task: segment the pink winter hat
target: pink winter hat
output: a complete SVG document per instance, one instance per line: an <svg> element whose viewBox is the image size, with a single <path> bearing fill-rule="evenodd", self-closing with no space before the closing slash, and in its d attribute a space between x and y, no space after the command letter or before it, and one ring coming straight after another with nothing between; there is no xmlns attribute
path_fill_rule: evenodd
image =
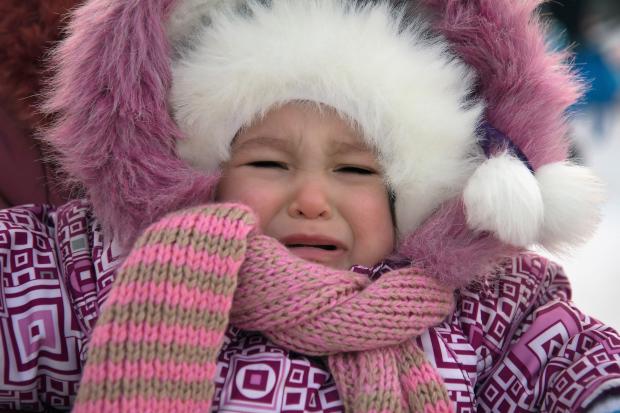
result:
<svg viewBox="0 0 620 413"><path fill-rule="evenodd" d="M535 243L551 249L571 248L586 239L596 227L602 194L599 182L588 169L567 163L568 108L579 98L582 86L566 64L567 54L548 50L540 21L533 16L538 0L424 0L398 3L346 0L274 0L269 2L234 0L92 0L74 12L67 39L57 48L52 59L58 69L44 109L57 117L45 137L55 148L70 182L83 188L101 225L128 246L144 228L167 212L209 201L235 130L278 104L293 99L313 100L333 106L343 117L361 125L365 137L377 149L390 187L395 192L400 255L438 268L470 278L477 267L505 250L489 247L497 244L520 247ZM525 153L534 172L500 146L488 160L479 148L479 123L484 119L506 135ZM187 73L201 61L207 65L193 75ZM424 15L425 21L409 19L411 15Z"/></svg>
<svg viewBox="0 0 620 413"><path fill-rule="evenodd" d="M527 116L528 126L497 121L514 139L516 151L531 154L529 166L501 146L489 159L480 155L478 130L486 98L493 101L494 108L512 103L510 88L497 92L500 96L471 99L476 79L475 73L449 52L453 46L442 37L430 35L427 21L406 19L403 12L384 2L359 3L351 0L272 0L267 3L257 0L236 1L182 0L168 19L167 28L172 44L176 46L172 72L173 80L169 101L175 121L188 138L177 142L177 151L192 167L215 174L228 159L232 140L239 129L279 104L300 98L333 106L345 119L350 119L360 128L366 143L376 149L387 184L395 195L396 224L400 239L419 227L447 201L462 193L468 226L473 230L490 232L504 242L521 248L536 243L550 249L575 245L592 233L598 221L598 205L603 198L596 177L586 168L566 163L563 142L552 134L537 137L528 129L535 118ZM524 48L498 48L495 60L520 57L506 55L508 50L536 55L540 33L526 33ZM530 107L512 105L511 120L532 114ZM497 11L478 9L464 15L479 19ZM548 160L537 153L547 147ZM517 87L527 73L514 80ZM527 90L538 98L542 97L533 89ZM489 108L488 119L496 118ZM565 91L569 98L577 91ZM477 30L485 28L481 19ZM541 110L534 101L531 107Z"/></svg>

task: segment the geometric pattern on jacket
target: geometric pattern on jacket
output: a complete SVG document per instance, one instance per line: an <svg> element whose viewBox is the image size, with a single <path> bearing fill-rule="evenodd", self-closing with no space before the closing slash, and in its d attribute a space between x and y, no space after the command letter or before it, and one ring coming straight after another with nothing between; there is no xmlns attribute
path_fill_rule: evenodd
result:
<svg viewBox="0 0 620 413"><path fill-rule="evenodd" d="M215 380L215 390L211 412L233 412L270 413L278 411L287 413L305 411L311 413L344 413L345 409L332 376L326 368L321 358L305 356L289 351L274 343L258 332L244 331L230 325L225 333L222 348L218 357Z"/></svg>
<svg viewBox="0 0 620 413"><path fill-rule="evenodd" d="M46 206L32 205L0 210L0 409L32 411L48 411L69 410L73 404L82 374L90 334L113 283L120 260L118 248L98 230L89 213L90 206L82 201L73 201L57 209Z"/></svg>
<svg viewBox="0 0 620 413"><path fill-rule="evenodd" d="M506 264L498 277L462 291L455 311L444 323L427 331L418 338L418 344L442 376L456 412L466 413L495 411L508 412L580 412L604 392L620 390L620 336L614 330L579 312L570 301L570 285L560 267L542 257L524 254L515 257ZM0 408L17 410L44 411L69 410L76 395L90 334L108 294L122 255L112 240L104 238L89 215L89 205L81 201L72 201L56 210L45 206L14 207L0 212Z"/></svg>
<svg viewBox="0 0 620 413"><path fill-rule="evenodd" d="M418 340L430 361L441 373L457 413L484 412L580 412L605 392L614 393L620 391L620 337L616 331L593 318L582 314L570 300L571 295L570 284L561 267L543 257L523 254L513 258L503 267L498 277L462 291L456 310L448 320L423 334Z"/></svg>

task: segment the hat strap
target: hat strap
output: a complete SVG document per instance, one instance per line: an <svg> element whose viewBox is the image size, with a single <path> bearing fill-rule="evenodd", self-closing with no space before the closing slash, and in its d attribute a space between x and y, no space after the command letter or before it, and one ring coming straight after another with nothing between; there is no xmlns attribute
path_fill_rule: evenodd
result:
<svg viewBox="0 0 620 413"><path fill-rule="evenodd" d="M534 170L527 157L515 142L511 140L508 136L501 132L486 121L482 121L478 127L481 137L479 144L484 151L488 159L490 157L493 146L493 142L500 146L505 146L520 160L525 164L532 174L534 174Z"/></svg>

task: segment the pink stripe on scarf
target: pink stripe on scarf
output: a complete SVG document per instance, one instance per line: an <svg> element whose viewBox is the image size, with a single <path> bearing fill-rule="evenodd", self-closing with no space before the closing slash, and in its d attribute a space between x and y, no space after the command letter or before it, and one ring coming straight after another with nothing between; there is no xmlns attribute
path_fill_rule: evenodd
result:
<svg viewBox="0 0 620 413"><path fill-rule="evenodd" d="M398 367L394 364L393 353L394 352L393 348L386 348L375 352L376 356L372 360L367 372L362 372L362 374L368 374L368 372L379 372L378 381L375 377L373 380L380 391L390 391L397 395L399 399L402 392L401 388L401 384L398 378ZM368 386L367 386L368 390L372 389Z"/></svg>
<svg viewBox="0 0 620 413"><path fill-rule="evenodd" d="M199 363L185 363L187 362L176 363L171 360L163 362L156 358L151 362L141 360L134 362L127 360L117 363L107 360L102 363L97 365L91 364L85 368L81 381L81 385L85 385L91 383L96 384L100 384L108 380L111 382L117 382L125 379L133 381L141 378L145 380L156 379L163 382L170 381L175 383L181 381L185 383L199 382L209 381L213 379L217 371L217 365L215 362Z"/></svg>
<svg viewBox="0 0 620 413"><path fill-rule="evenodd" d="M429 403L425 404L424 409L424 413L454 413L454 409L452 403L447 403L443 400L438 400L436 404L433 407L433 405Z"/></svg>
<svg viewBox="0 0 620 413"><path fill-rule="evenodd" d="M109 342L116 344L121 344L128 338L134 345L143 342L148 344L157 343L164 345L175 344L182 346L187 344L191 347L198 347L202 348L215 347L219 345L224 333L223 331L208 330L203 327L195 329L191 326L183 327L177 324L168 326L163 322L154 325L144 322L137 324L130 321L125 324L119 324L115 321L111 323L98 326L98 334L94 335L90 343L90 347L102 347ZM121 330L125 330L124 332L119 334Z"/></svg>
<svg viewBox="0 0 620 413"><path fill-rule="evenodd" d="M124 264L121 271L130 268L134 267L141 263L145 265L149 265L156 262L162 265L170 263L176 266L186 266L193 271L200 269L206 273L214 273L218 276L222 276L236 273L241 263L230 256L223 258L218 254L211 255L205 251L195 251L191 245L180 247L176 244L167 245L159 244L146 245L138 249L134 249L132 253L127 259Z"/></svg>
<svg viewBox="0 0 620 413"><path fill-rule="evenodd" d="M244 224L238 220L231 221L230 217L225 217L221 219L211 215L206 216L193 213L187 213L182 215L177 215L165 218L153 225L149 227L145 233L155 232L165 230L174 230L178 229L187 230L194 228L202 235L208 232L213 237L221 236L227 240L233 238L244 239L254 226Z"/></svg>
<svg viewBox="0 0 620 413"><path fill-rule="evenodd" d="M423 363L418 370L416 366L411 367L407 375L402 375L401 379L404 384L409 388L417 395L417 389L419 384L428 385L431 381L435 381L441 384L443 383L443 379L434 368L427 363Z"/></svg>
<svg viewBox="0 0 620 413"><path fill-rule="evenodd" d="M368 410L360 410L355 413L393 413L391 410L387 409L386 409L379 411L375 409L372 409Z"/></svg>
<svg viewBox="0 0 620 413"><path fill-rule="evenodd" d="M106 303L109 306L117 303L124 306L130 305L132 303L142 304L146 302L152 302L155 306L164 302L172 307L179 306L185 310L195 307L199 311L221 312L224 313L229 311L232 301L233 296L226 296L222 294L215 294L212 290L208 289L201 292L198 287L189 288L184 284L180 284L174 285L168 281L157 283L153 281L149 281L145 283L135 281L128 284L122 284L115 286L115 290L116 294L111 294Z"/></svg>

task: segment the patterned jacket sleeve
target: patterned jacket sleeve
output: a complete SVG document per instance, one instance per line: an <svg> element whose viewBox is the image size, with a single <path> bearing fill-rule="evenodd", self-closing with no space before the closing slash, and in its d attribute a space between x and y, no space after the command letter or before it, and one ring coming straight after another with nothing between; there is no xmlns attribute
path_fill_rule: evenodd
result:
<svg viewBox="0 0 620 413"><path fill-rule="evenodd" d="M82 370L80 352L84 337L74 313L58 261L55 239L54 208L34 205L0 210L0 374L0 409L42 411L56 409L70 410L71 399L75 397Z"/></svg>
<svg viewBox="0 0 620 413"><path fill-rule="evenodd" d="M57 208L41 205L23 206L0 210L0 411L53 411L70 410L77 393L92 330L113 283L122 254L112 239L103 235L89 213L90 208L87 202L76 200Z"/></svg>
<svg viewBox="0 0 620 413"><path fill-rule="evenodd" d="M589 407L603 395L620 393L620 337L615 330L580 312L571 301L570 285L560 266L541 257L522 255L513 259L499 278L483 286L477 291L466 291L462 298L465 302L479 296L479 304L487 314L480 325L485 337L479 348L478 380L475 391L479 412L541 411L546 412L587 412Z"/></svg>

